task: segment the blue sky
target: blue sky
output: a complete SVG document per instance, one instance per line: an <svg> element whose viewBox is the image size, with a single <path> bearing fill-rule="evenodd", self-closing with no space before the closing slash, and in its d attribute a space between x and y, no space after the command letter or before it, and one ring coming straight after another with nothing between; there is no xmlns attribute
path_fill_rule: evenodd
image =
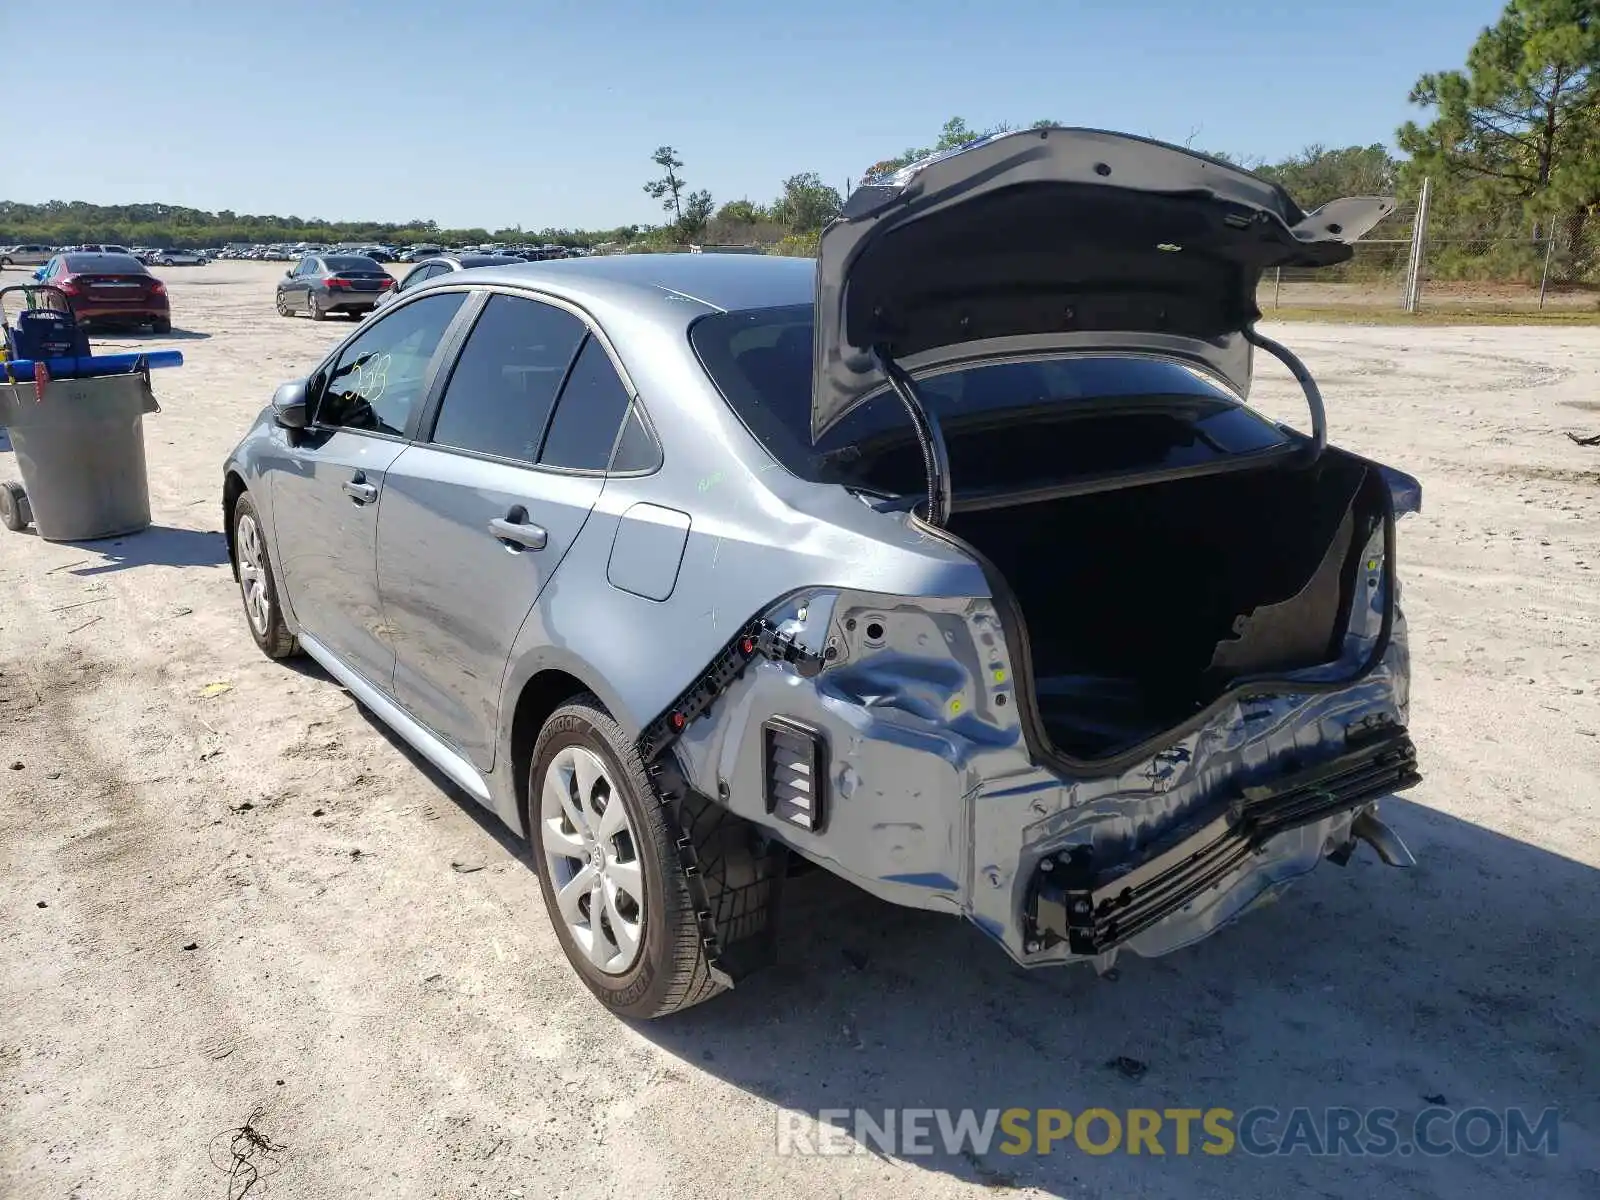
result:
<svg viewBox="0 0 1600 1200"><path fill-rule="evenodd" d="M600 226L660 220L659 206L642 193L654 147L667 142L681 153L690 187L708 187L716 199L770 199L786 175L812 169L840 188L872 162L933 140L946 117L961 114L974 126L1046 118L1143 134L1206 148L1279 157L1309 144L1391 143L1396 126L1412 115L1405 94L1421 72L1460 66L1473 39L1500 12L1501 0L1087 0L815 0L805 5L617 0L576 3L488 0L90 0L52 5L0 0L0 46L27 48L6 54L8 141L0 200L161 201L211 210L390 220L431 217L445 226ZM16 136L35 113L43 136L35 154Z"/></svg>

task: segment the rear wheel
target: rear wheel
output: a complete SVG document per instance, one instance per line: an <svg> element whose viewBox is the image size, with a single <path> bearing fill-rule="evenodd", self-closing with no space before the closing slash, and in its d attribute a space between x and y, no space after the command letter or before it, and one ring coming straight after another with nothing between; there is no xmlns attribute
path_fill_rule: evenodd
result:
<svg viewBox="0 0 1600 1200"><path fill-rule="evenodd" d="M595 697L584 694L556 711L542 729L533 751L528 788L528 826L546 909L571 965L598 999L619 1015L648 1019L683 1009L716 995L723 987L712 975L700 938L696 912L669 820L632 741Z"/></svg>
<svg viewBox="0 0 1600 1200"><path fill-rule="evenodd" d="M31 508L28 503L25 492L21 484L13 481L0 482L0 525L14 532L24 531L32 520Z"/></svg>
<svg viewBox="0 0 1600 1200"><path fill-rule="evenodd" d="M260 517L247 491L236 500L233 516L235 561L244 609L253 639L264 654L273 659L286 658L298 652L298 643L283 620L275 578Z"/></svg>
<svg viewBox="0 0 1600 1200"><path fill-rule="evenodd" d="M170 318L159 318L152 323L152 329L155 334L170 334L173 327Z"/></svg>
<svg viewBox="0 0 1600 1200"><path fill-rule="evenodd" d="M308 308L311 319L319 322L325 320L327 315L316 293L313 291L308 293Z"/></svg>

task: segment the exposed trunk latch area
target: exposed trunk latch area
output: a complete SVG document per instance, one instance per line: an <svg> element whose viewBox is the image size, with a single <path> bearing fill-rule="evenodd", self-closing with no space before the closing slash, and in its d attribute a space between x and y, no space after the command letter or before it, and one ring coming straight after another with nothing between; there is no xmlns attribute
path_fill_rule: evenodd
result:
<svg viewBox="0 0 1600 1200"><path fill-rule="evenodd" d="M1092 847L1079 846L1041 862L1028 906L1028 939L1046 947L1065 941L1074 955L1097 955L1113 949L1177 911L1228 876L1271 838L1420 783L1414 746L1403 728L1389 725L1359 747L1334 760L1291 775L1266 786L1244 788L1221 815L1196 829L1192 823L1128 859L1097 864Z"/></svg>
<svg viewBox="0 0 1600 1200"><path fill-rule="evenodd" d="M708 668L661 714L646 727L639 740L639 752L644 763L649 764L675 743L691 723L709 711L717 699L742 676L751 662L758 658L794 665L803 677L811 677L820 672L824 661L821 656L810 651L763 619L755 619L721 650Z"/></svg>

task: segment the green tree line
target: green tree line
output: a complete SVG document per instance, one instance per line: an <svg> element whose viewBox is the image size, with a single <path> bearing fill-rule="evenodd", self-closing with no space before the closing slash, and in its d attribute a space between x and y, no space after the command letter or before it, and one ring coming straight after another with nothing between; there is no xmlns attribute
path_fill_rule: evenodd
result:
<svg viewBox="0 0 1600 1200"><path fill-rule="evenodd" d="M39 204L0 201L0 244L39 243L54 245L105 243L183 248L215 247L232 243L264 244L294 242L371 242L391 245L480 243L492 241L579 246L601 241L631 241L645 230L637 225L608 230L444 228L432 220L420 219L406 222L338 221L291 216L241 214L226 210L213 212L157 203L102 205L78 201L51 201Z"/></svg>

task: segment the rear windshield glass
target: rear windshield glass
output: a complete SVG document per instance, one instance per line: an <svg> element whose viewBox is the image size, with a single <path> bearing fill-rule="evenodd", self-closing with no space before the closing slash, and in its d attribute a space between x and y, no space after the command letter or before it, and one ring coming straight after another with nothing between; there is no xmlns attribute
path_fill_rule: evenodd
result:
<svg viewBox="0 0 1600 1200"><path fill-rule="evenodd" d="M323 261L331 272L341 272L362 271L370 273L383 272L383 267L374 260L368 257L356 255L326 256Z"/></svg>
<svg viewBox="0 0 1600 1200"><path fill-rule="evenodd" d="M93 253L86 254L68 254L65 258L67 269L73 273L146 274L145 266L129 255Z"/></svg>
<svg viewBox="0 0 1600 1200"><path fill-rule="evenodd" d="M779 462L800 477L819 482L864 483L857 469L855 448L912 440L915 436L902 402L889 391L879 394L845 418L814 445L810 435L814 309L808 304L711 314L692 325L689 338L708 373L748 429ZM1211 453L1235 453L1266 448L1286 441L1280 430L1239 405L1231 393L1179 364L1138 358L1069 358L974 367L921 380L917 387L948 437L1002 410L1048 405L1066 415L1078 404L1099 399L1175 398L1196 405L1195 425Z"/></svg>

